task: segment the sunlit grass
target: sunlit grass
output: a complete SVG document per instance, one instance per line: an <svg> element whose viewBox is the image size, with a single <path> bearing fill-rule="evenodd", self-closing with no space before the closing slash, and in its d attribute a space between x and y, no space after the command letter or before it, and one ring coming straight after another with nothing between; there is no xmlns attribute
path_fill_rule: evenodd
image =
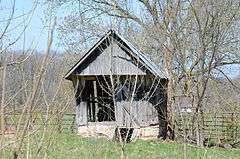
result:
<svg viewBox="0 0 240 159"><path fill-rule="evenodd" d="M42 136L41 134L32 136L30 147L28 148L27 141L19 157L22 158L26 158L27 154L31 156L31 158L44 158L44 157L52 159L79 159L77 158L86 159L100 159L104 158L115 159L121 158L121 147L119 143L113 141L109 141L105 139L83 138L75 134L67 133L54 133L50 135L48 134L45 139L41 152L38 156L35 156L38 145ZM234 149L212 148L199 148L195 146L181 143L165 141L149 141L137 140L137 141L127 144L126 149L126 157L129 159L142 159L153 158L160 159L158 158L171 159L181 159L185 157L188 159L200 159L204 158L211 159L240 159L240 149ZM6 158L10 157L11 153L8 154ZM30 148L31 153L27 153ZM48 143L46 141L52 141Z"/></svg>

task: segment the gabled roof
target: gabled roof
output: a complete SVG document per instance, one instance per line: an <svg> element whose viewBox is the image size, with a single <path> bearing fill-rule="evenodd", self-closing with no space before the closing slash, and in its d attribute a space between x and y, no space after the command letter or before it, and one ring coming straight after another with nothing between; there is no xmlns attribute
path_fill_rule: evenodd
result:
<svg viewBox="0 0 240 159"><path fill-rule="evenodd" d="M166 73L163 69L161 69L153 62L147 57L141 51L136 48L129 42L124 38L116 32L113 30L111 30L104 35L89 51L70 69L66 74L64 78L66 79L70 79L70 77L79 66L94 52L94 50L98 48L107 38L111 36L117 40L124 44L128 47L130 51L129 53L134 57L138 59L139 59L140 63L144 66L153 74L158 77L167 79L168 77Z"/></svg>

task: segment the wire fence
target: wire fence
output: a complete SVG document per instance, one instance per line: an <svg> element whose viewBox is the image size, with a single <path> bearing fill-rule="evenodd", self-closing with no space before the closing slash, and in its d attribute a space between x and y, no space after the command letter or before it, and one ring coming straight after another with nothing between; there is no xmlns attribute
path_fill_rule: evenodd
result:
<svg viewBox="0 0 240 159"><path fill-rule="evenodd" d="M54 114L44 114L40 113L32 115L24 114L25 115L19 114L11 114L5 115L4 129L3 127L0 123L1 130L0 128L0 134L14 134L18 128L19 130L23 129L26 124L27 118L32 118L29 121L27 128L29 130L40 130L40 131L44 129L49 131L52 130L60 132L69 132L71 133L76 132L75 115L74 113L67 113L58 115Z"/></svg>
<svg viewBox="0 0 240 159"><path fill-rule="evenodd" d="M236 112L225 112L223 113L207 113L204 115L202 133L205 141L208 140L214 140L217 142L225 143L238 141L240 138L240 113ZM177 129L177 130L179 134L183 134L192 137L193 139L196 134L197 129L196 122L191 124L192 120L192 114L187 113L178 117L176 121Z"/></svg>
<svg viewBox="0 0 240 159"><path fill-rule="evenodd" d="M203 132L204 140L214 140L218 142L232 142L240 140L240 113L234 112L226 112L224 113L206 113L204 116ZM44 129L57 131L61 133L62 132L72 133L76 132L77 127L75 121L76 113L66 113L59 115L52 115L40 114L36 114L32 116L28 128L30 130L42 130ZM193 138L196 136L196 125L191 123L192 116L188 113L178 116L176 125L178 133L179 134L190 136ZM15 132L17 126L23 128L25 124L25 120L19 123L19 121L21 114L10 114L6 116L6 122L5 126L4 132L0 132L0 134L10 134ZM29 117L26 113L22 118L27 118Z"/></svg>

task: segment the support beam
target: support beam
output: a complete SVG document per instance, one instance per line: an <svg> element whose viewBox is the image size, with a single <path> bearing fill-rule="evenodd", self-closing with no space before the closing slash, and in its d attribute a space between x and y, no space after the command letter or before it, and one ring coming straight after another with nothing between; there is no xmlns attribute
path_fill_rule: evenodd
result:
<svg viewBox="0 0 240 159"><path fill-rule="evenodd" d="M94 98L95 108L94 112L95 111L94 121L98 121L97 117L98 109L98 101L97 96L98 98L97 93L97 82L95 81L93 81L94 93Z"/></svg>

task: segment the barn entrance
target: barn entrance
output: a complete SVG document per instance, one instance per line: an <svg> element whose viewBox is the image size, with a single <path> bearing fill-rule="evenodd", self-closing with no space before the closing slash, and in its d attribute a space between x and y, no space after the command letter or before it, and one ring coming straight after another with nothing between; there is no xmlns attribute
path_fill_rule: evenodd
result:
<svg viewBox="0 0 240 159"><path fill-rule="evenodd" d="M85 80L85 86L84 91L87 98L86 97L87 107L87 118L88 122L98 122L111 121L115 121L115 113L114 102L113 97L111 92L112 90L111 81L110 83L110 78L106 76L97 76L96 78L92 78L92 80Z"/></svg>

